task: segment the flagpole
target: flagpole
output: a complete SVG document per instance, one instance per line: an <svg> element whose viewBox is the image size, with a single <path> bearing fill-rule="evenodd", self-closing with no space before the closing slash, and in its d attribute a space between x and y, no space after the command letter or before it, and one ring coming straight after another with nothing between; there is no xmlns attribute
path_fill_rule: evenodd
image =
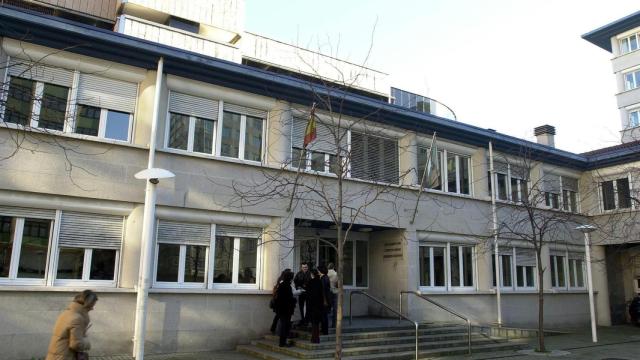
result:
<svg viewBox="0 0 640 360"><path fill-rule="evenodd" d="M306 154L306 148L308 144L306 140L307 132L308 132L309 122L305 131L305 139L303 143L303 147L300 151L300 153L296 175L292 192L289 203L287 208L287 212L291 211L298 183L299 178L301 174L301 164L304 157L305 163L305 169L306 167L306 156L302 156ZM314 121L315 113L316 103L314 102L311 107L309 121L310 122Z"/></svg>
<svg viewBox="0 0 640 360"><path fill-rule="evenodd" d="M491 140L489 144L490 176L491 190L491 204L493 223L494 247L494 252L495 266L494 271L496 283L497 317L498 326L502 326L501 296L500 281L500 273L498 237L498 224L496 204L496 195L497 191L495 181L495 177L493 155L493 148Z"/></svg>
<svg viewBox="0 0 640 360"><path fill-rule="evenodd" d="M410 224L414 223L418 208L420 198L424 188L424 183L428 169L430 163L432 159L432 151L429 151L426 164L425 163L425 168L423 172L420 184L419 192L417 198L413 214ZM435 142L436 132L434 132L433 135L431 145L433 147Z"/></svg>

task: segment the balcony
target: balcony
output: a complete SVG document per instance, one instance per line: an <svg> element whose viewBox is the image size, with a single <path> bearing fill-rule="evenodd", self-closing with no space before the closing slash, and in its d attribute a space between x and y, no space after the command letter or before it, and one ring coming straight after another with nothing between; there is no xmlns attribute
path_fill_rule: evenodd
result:
<svg viewBox="0 0 640 360"><path fill-rule="evenodd" d="M123 15L118 18L115 28L117 32L143 39L189 51L234 62L240 63L242 58L239 49L234 46L213 41L196 34L127 15Z"/></svg>

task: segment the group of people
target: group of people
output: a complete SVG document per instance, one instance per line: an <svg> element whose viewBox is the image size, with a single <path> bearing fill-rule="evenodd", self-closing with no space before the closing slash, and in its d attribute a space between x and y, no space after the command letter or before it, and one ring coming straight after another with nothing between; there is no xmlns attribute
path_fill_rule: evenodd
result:
<svg viewBox="0 0 640 360"><path fill-rule="evenodd" d="M338 290L338 278L333 263L326 266L322 264L315 268L309 269L309 264L303 261L300 271L294 276L291 269L286 269L282 272L273 289L273 297L270 304L275 313L270 332L275 333L279 324L279 346L284 347L291 346L287 341L292 325L291 319L295 311L296 302L299 306L301 319L298 326L305 327L310 323L312 328L311 342L320 343L320 333L327 336L329 328L329 313L332 319L331 327L335 327L336 321L336 302Z"/></svg>

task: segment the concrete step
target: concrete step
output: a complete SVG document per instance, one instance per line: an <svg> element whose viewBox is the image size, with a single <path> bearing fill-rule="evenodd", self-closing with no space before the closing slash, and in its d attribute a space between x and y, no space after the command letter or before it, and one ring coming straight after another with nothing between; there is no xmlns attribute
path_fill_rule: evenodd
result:
<svg viewBox="0 0 640 360"><path fill-rule="evenodd" d="M262 340L252 342L252 344L270 351L279 352L290 357L302 359L317 359L331 357L333 353L333 347L324 348L320 345L315 349L312 343L310 349L297 346L291 347L279 347L277 341ZM408 341L392 345L375 342L371 344L356 344L350 347L344 347L343 354L346 356L357 356L373 354L390 353L412 351L415 349L415 344L413 339L408 339ZM419 350L445 350L449 348L466 347L467 339L463 339L425 342L419 343ZM478 346L503 343L507 340L502 339L482 338L476 338L473 344Z"/></svg>
<svg viewBox="0 0 640 360"><path fill-rule="evenodd" d="M375 345L390 345L406 343L413 343L415 340L415 335L407 336L397 336L385 337L365 338L346 340L343 341L343 347L347 348L352 347ZM435 334L419 336L419 343L426 343L451 340L457 340L466 341L468 336L466 332L462 333L455 333ZM311 343L308 339L294 338L293 343L298 347L305 349L316 350L318 349L335 348L334 341L326 341L319 344ZM487 337L480 334L472 334L472 342L478 340L486 339ZM265 339L270 341L277 342L280 337L273 335L266 335Z"/></svg>
<svg viewBox="0 0 640 360"><path fill-rule="evenodd" d="M379 330L366 328L358 332L351 332L343 333L343 341L368 338L383 338L397 336L410 336L415 334L415 328L406 328L392 329L386 328ZM419 329L419 335L446 334L460 332L466 332L466 328L463 326L444 326L442 327L427 327ZM311 339L311 333L305 329L305 330L296 329L291 332L301 339ZM328 335L320 335L321 342L326 341L335 341L335 333L331 333Z"/></svg>
<svg viewBox="0 0 640 360"><path fill-rule="evenodd" d="M302 357L295 357L289 354L278 351L274 351L257 346L258 345L240 345L237 350L242 353L250 355L258 359L271 360L292 360L305 359ZM405 351L383 352L375 352L364 354L344 354L343 359L348 360L407 360L414 359L415 355L413 350ZM527 346L527 340L523 339L519 339L508 342L481 344L473 345L472 353L510 351L521 349ZM420 355L420 359L429 359L433 357L457 355L463 355L467 353L467 346L455 346L446 348L421 350ZM325 356L321 358L314 358L317 360L333 360L333 352L323 352ZM280 348L286 350L291 348Z"/></svg>

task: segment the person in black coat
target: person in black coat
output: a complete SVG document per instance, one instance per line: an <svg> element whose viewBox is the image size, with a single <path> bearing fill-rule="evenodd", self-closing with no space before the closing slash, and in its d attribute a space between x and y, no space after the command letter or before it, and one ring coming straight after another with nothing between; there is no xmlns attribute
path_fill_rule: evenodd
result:
<svg viewBox="0 0 640 360"><path fill-rule="evenodd" d="M301 262L301 269L295 276L294 280L295 289L301 291L298 300L301 318L299 326L303 327L307 325L309 321L310 317L308 306L308 296L305 292L307 288L310 278L310 274L308 264L307 262Z"/></svg>
<svg viewBox="0 0 640 360"><path fill-rule="evenodd" d="M311 274L311 278L307 287L307 298L308 312L310 315L312 326L312 332L311 343L320 343L320 329L319 327L322 320L322 315L326 306L326 297L324 293L323 285L318 270L314 268L315 269L310 270Z"/></svg>
<svg viewBox="0 0 640 360"><path fill-rule="evenodd" d="M280 322L279 343L280 348L290 346L287 342L287 338L290 330L291 322L291 317L294 313L296 302L292 289L291 283L294 276L292 271L290 269L286 269L281 276L281 281L278 283L274 292L274 310Z"/></svg>
<svg viewBox="0 0 640 360"><path fill-rule="evenodd" d="M633 300L631 302L629 306L629 312L632 324L637 325L635 326L640 326L640 294L637 294Z"/></svg>
<svg viewBox="0 0 640 360"><path fill-rule="evenodd" d="M324 335L328 335L328 327L329 323L328 320L328 316L331 311L332 300L331 297L331 291L330 280L327 274L327 267L324 265L319 265L318 268L322 285L323 291L323 305L321 316L321 333Z"/></svg>

